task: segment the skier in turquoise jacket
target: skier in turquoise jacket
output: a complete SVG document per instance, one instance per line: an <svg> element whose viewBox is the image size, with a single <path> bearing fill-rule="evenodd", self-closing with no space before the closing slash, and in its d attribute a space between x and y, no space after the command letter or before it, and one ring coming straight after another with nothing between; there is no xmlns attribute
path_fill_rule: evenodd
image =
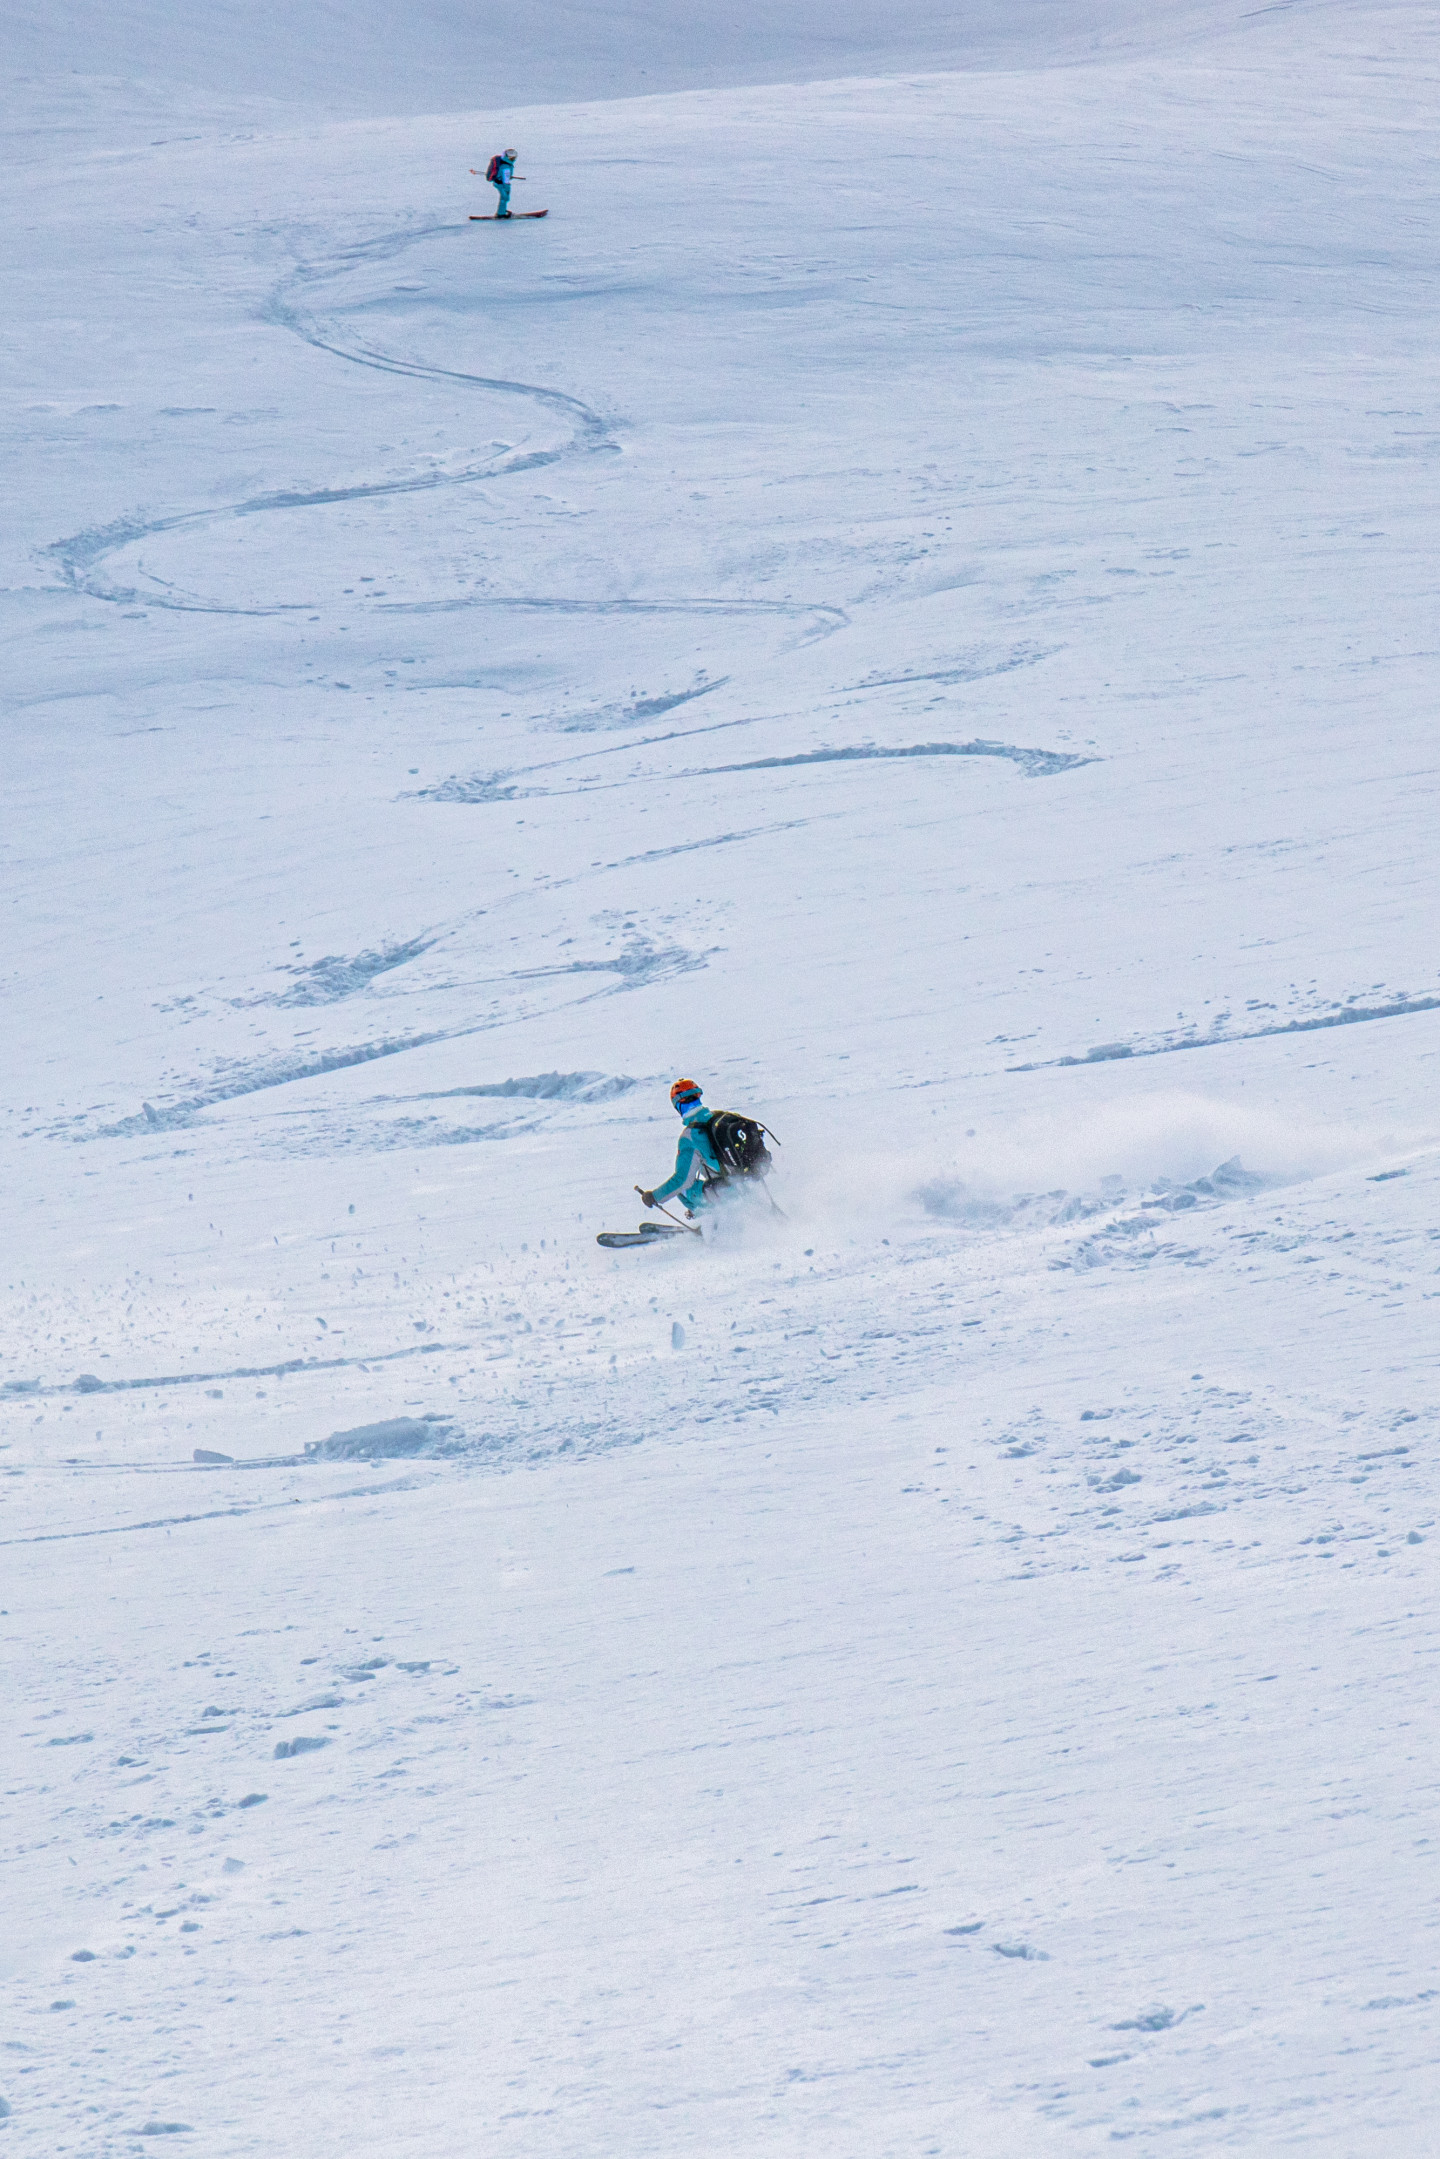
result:
<svg viewBox="0 0 1440 2159"><path fill-rule="evenodd" d="M499 204L496 214L496 218L508 218L511 214L509 204L517 152L513 148L509 148L492 160L489 177L499 193Z"/></svg>
<svg viewBox="0 0 1440 2159"><path fill-rule="evenodd" d="M643 1203L648 1209L677 1194L687 1211L692 1213L706 1204L706 1186L712 1182L723 1182L725 1173L708 1133L709 1112L704 1108L701 1089L692 1079L677 1080L670 1090L670 1100L682 1118L683 1130L677 1149L676 1172L661 1185L641 1193Z"/></svg>

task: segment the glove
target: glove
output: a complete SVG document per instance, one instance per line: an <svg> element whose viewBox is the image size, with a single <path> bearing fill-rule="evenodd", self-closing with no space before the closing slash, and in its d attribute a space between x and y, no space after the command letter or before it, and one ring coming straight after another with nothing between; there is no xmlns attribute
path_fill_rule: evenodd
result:
<svg viewBox="0 0 1440 2159"><path fill-rule="evenodd" d="M655 1207L656 1203L653 1191L642 1191L640 1195L644 1206L648 1209Z"/></svg>

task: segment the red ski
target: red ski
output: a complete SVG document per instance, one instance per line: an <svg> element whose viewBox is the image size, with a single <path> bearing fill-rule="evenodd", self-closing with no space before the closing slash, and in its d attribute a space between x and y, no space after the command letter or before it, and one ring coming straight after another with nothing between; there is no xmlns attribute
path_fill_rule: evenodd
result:
<svg viewBox="0 0 1440 2159"><path fill-rule="evenodd" d="M497 213L479 214L471 214L469 218L470 222L491 221L517 221L521 219L538 219L549 215L548 208L537 211L508 213L502 220Z"/></svg>

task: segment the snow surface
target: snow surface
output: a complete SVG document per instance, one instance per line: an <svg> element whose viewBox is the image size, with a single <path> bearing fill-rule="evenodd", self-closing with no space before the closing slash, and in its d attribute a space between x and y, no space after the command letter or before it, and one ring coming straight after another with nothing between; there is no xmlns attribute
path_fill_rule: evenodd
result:
<svg viewBox="0 0 1440 2159"><path fill-rule="evenodd" d="M38 8L10 9L0 596L8 743L0 1624L7 1677L0 2125L12 2153L274 2155L909 2155L1423 2153L1440 2102L1434 1751L1440 988L1434 904L1440 22L1418 3L793 10L509 10L503 61L445 10L321 9ZM672 1161L676 1073L775 1127L777 1200L650 1251L601 1251ZM487 152L511 139L538 224L472 231Z"/></svg>

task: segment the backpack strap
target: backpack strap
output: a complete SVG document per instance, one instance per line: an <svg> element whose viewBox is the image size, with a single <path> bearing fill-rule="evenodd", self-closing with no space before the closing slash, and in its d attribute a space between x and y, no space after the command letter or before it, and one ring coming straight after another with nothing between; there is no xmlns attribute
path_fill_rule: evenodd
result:
<svg viewBox="0 0 1440 2159"><path fill-rule="evenodd" d="M706 1108L690 1122L689 1129L703 1127L718 1169L713 1170L703 1160L699 1161L700 1173L707 1186L727 1181L729 1174L722 1152L714 1137L713 1128L716 1113Z"/></svg>

